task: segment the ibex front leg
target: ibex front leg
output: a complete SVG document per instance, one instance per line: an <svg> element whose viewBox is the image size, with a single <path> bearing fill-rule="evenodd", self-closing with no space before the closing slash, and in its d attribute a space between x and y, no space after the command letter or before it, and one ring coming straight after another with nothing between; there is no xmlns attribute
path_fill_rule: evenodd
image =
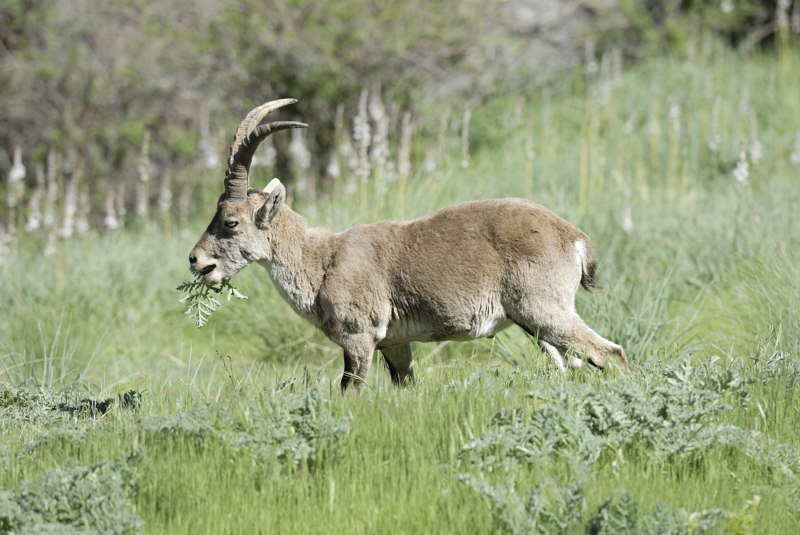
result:
<svg viewBox="0 0 800 535"><path fill-rule="evenodd" d="M413 383L412 356L411 343L385 348L381 350L390 373L393 384L400 386L405 386Z"/></svg>
<svg viewBox="0 0 800 535"><path fill-rule="evenodd" d="M344 392L351 384L355 391L360 390L368 376L375 347L372 335L362 334L342 335L341 345L344 350L344 372L341 381L341 387Z"/></svg>

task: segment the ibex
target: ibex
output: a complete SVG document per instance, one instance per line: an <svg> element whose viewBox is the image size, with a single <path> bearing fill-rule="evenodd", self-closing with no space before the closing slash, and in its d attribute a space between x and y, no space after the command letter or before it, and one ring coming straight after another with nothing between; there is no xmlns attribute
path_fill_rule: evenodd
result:
<svg viewBox="0 0 800 535"><path fill-rule="evenodd" d="M583 365L580 356L601 370L609 353L620 358L622 371L628 372L628 361L622 347L601 337L584 323L577 313L573 302L579 285L592 292L596 265L589 236L542 206L524 199L483 200L458 204L410 221L386 221L356 226L342 232L307 227L305 219L285 204L285 187L275 178L262 190L249 188L249 166L259 142L280 129L308 127L300 122L260 123L268 113L295 102L295 98L271 101L251 110L237 129L228 160L224 193L219 199L214 217L190 254L190 268L210 284L218 284L254 261L264 266L283 299L344 350L343 391L352 383L357 390L367 378L375 350L381 350L394 384L403 385L413 380L411 341L468 340L492 336L514 323L534 337L560 370Z"/></svg>

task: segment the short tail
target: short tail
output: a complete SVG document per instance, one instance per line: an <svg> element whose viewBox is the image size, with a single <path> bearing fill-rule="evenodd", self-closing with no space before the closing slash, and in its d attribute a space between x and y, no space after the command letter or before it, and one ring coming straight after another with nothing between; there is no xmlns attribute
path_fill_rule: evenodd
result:
<svg viewBox="0 0 800 535"><path fill-rule="evenodd" d="M587 292L594 293L598 291L595 281L595 274L597 267L597 263L593 256L592 251L591 244L582 241L575 242L578 259L579 258L582 270L580 284Z"/></svg>

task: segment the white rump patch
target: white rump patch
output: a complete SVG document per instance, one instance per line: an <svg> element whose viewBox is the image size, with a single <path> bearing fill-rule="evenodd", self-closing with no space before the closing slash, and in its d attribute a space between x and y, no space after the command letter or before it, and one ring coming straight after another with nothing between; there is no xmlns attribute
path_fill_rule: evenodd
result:
<svg viewBox="0 0 800 535"><path fill-rule="evenodd" d="M578 264L582 269L586 264L586 249L584 241L576 241L575 244L576 252L576 256Z"/></svg>

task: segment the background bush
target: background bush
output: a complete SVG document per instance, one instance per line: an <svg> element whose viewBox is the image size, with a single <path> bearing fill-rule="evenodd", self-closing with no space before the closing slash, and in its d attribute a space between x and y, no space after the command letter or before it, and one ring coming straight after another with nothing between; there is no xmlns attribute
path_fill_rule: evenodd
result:
<svg viewBox="0 0 800 535"><path fill-rule="evenodd" d="M311 122L308 144L312 168L289 170L284 150L277 151L276 173L288 180L300 173L313 183L321 181L335 144L337 112L349 123L366 88L389 101L393 128L398 128L403 109L427 118L429 132L436 129L437 113L473 109L491 95L506 94L558 79L557 73L582 62L594 66L607 54L641 58L654 51L687 48L698 33L714 33L748 49L766 42L781 29L800 29L800 11L796 2L759 0L714 2L653 0L609 0L550 2L539 0L496 2L466 0L453 4L413 0L399 4L358 0L327 1L219 0L105 2L101 5L87 0L8 0L0 11L0 175L12 168L14 147L21 146L28 187L36 183L35 168L48 165L48 154L61 154L60 175L80 174L86 182L95 225L100 223L104 196L109 189L118 190L130 209L134 203L136 178L142 174L143 150L150 175L158 181L171 180L176 185L208 184L208 176L221 177L220 165L231 128L245 110L269 98L291 95L301 98L300 106L285 113ZM277 136L274 142L286 149L290 136ZM157 187L151 186L149 202L158 203Z"/></svg>

